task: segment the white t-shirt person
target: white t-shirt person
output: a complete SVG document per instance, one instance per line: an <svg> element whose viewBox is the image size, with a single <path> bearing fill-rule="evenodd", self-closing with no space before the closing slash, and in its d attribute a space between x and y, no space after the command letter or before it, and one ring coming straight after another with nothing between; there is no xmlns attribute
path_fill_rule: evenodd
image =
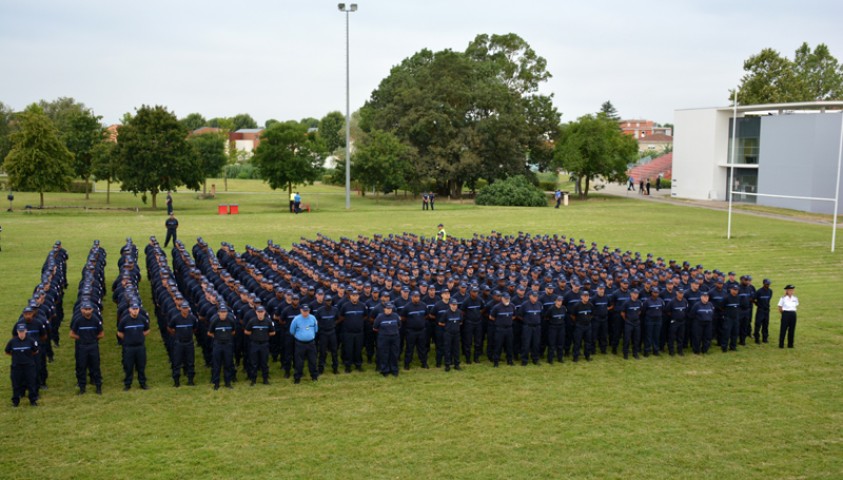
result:
<svg viewBox="0 0 843 480"><path fill-rule="evenodd" d="M789 284L785 288L785 295L781 297L778 303L778 309L781 314L781 322L779 340L779 348L784 348L784 342L786 335L788 342L788 348L793 348L794 340L794 336L797 317L796 311L799 304L798 298L794 294L795 285Z"/></svg>

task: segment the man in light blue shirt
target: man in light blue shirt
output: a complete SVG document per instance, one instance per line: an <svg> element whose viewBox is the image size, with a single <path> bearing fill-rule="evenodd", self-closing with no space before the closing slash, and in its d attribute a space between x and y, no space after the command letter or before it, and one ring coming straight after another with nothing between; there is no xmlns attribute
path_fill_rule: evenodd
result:
<svg viewBox="0 0 843 480"><path fill-rule="evenodd" d="M310 307L305 303L301 308L300 314L295 317L290 325L290 334L295 338L294 369L294 383L299 384L302 377L305 357L307 357L308 367L313 382L318 380L317 358L317 353L315 340L318 329L318 324L316 318L310 315Z"/></svg>

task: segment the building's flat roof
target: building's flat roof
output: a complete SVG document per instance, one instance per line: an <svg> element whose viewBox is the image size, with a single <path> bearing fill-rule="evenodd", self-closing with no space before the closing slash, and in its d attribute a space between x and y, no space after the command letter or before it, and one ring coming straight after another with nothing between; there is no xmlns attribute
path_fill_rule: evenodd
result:
<svg viewBox="0 0 843 480"><path fill-rule="evenodd" d="M812 101L808 102L778 103L767 104L747 105L738 105L737 111L742 112L764 111L775 110L805 110L803 109L818 110L827 109L836 110L843 109L843 101ZM705 110L732 111L735 109L731 106L723 106L719 107L706 107L678 109L675 111Z"/></svg>

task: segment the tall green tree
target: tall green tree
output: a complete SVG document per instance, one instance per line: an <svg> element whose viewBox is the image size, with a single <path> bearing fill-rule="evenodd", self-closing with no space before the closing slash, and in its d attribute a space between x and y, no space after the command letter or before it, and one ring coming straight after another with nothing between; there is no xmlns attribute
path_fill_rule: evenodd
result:
<svg viewBox="0 0 843 480"><path fill-rule="evenodd" d="M812 52L808 43L804 43L795 51L794 61L767 47L757 54L750 57L744 62L745 75L742 77L738 93L738 104L788 103L794 102L843 99L843 68L825 44L818 44ZM729 90L729 102L733 101L735 91Z"/></svg>
<svg viewBox="0 0 843 480"><path fill-rule="evenodd" d="M65 126L66 130L60 134L70 152L74 154L73 168L76 175L85 181L85 198L89 200L90 186L90 178L92 173L93 151L96 145L104 141L104 130L100 122L102 117L94 115L88 108L70 114Z"/></svg>
<svg viewBox="0 0 843 480"><path fill-rule="evenodd" d="M288 193L292 193L293 186L301 184L311 184L320 177L324 153L323 148L313 134L308 134L308 127L296 121L288 121L275 124L263 132L260 143L251 162L258 167L261 177L269 184L272 189L287 188Z"/></svg>
<svg viewBox="0 0 843 480"><path fill-rule="evenodd" d="M194 150L186 139L188 131L181 125L175 115L162 106L149 107L145 105L139 108L129 123L118 128L118 152L122 165L118 176L122 182L122 189L136 194L149 192L152 199L152 207L157 208L156 198L159 192L174 190L183 185L193 190L198 190L202 179L201 171Z"/></svg>
<svg viewBox="0 0 843 480"><path fill-rule="evenodd" d="M554 158L556 166L565 169L575 177L581 197L587 197L593 179L601 177L609 181L622 181L626 179L627 166L636 159L638 148L636 140L630 136L623 134L616 122L599 113L599 115L586 115L562 127Z"/></svg>
<svg viewBox="0 0 843 480"><path fill-rule="evenodd" d="M86 111L91 111L82 103L77 101L71 97L60 97L51 101L42 100L37 103L44 112L54 123L60 134L63 134L71 129L70 122L77 116Z"/></svg>
<svg viewBox="0 0 843 480"><path fill-rule="evenodd" d="M217 177L222 171L228 161L228 157L225 152L226 146L227 136L219 133L204 133L206 134L192 135L189 139L198 160L198 166L202 175L203 195L207 195L207 178L212 177Z"/></svg>
<svg viewBox="0 0 843 480"><path fill-rule="evenodd" d="M38 105L33 104L20 114L16 115L17 129L11 136L12 148L5 158L3 166L8 175L12 188L19 190L36 191L40 197L40 208L44 207L44 192L63 189L67 187L73 174L72 166L73 156L59 137L59 133L54 124Z"/></svg>
<svg viewBox="0 0 843 480"><path fill-rule="evenodd" d="M471 185L482 177L489 180L527 173L530 167L546 168L551 162L553 154L552 142L557 134L560 115L553 106L551 97L538 94L538 86L550 77L545 61L523 39L513 34L501 35L478 35L469 45L465 52L421 50L392 69L361 110L361 126L364 131L382 130L393 134L418 152L413 165L419 183L433 182L440 194L458 196L465 184Z"/></svg>
<svg viewBox="0 0 843 480"><path fill-rule="evenodd" d="M265 123L265 127L263 127L267 129L270 127L274 124L280 123L280 121L276 119L267 119Z"/></svg>
<svg viewBox="0 0 843 480"><path fill-rule="evenodd" d="M235 115L232 119L234 126L234 130L247 129L254 129L259 127L257 123L252 116L247 113L242 113Z"/></svg>
<svg viewBox="0 0 843 480"><path fill-rule="evenodd" d="M603 114L608 118L616 121L620 121L620 117L612 102L608 100L602 104L599 113Z"/></svg>
<svg viewBox="0 0 843 480"><path fill-rule="evenodd" d="M180 123L190 132L191 132L205 126L208 123L204 116L199 113L190 113L185 117L179 120Z"/></svg>
<svg viewBox="0 0 843 480"><path fill-rule="evenodd" d="M4 159L9 152L12 145L11 138L11 134L13 130L13 126L14 112L10 107L1 102L0 103L0 160Z"/></svg>
<svg viewBox="0 0 843 480"><path fill-rule="evenodd" d="M110 188L112 183L119 180L119 173L121 165L116 143L111 141L102 141L95 145L92 151L92 174L98 181L107 181L106 198L106 203L110 205Z"/></svg>
<svg viewBox="0 0 843 480"><path fill-rule="evenodd" d="M319 122L318 128L320 136L325 143L328 152L333 153L340 148L345 147L345 116L338 111L332 111L325 115Z"/></svg>
<svg viewBox="0 0 843 480"><path fill-rule="evenodd" d="M299 122L307 128L318 128L319 126L319 120L313 117L308 117L301 119L300 122Z"/></svg>
<svg viewBox="0 0 843 480"><path fill-rule="evenodd" d="M374 130L363 138L360 144L355 150L352 161L353 177L365 187L374 187L376 192L389 193L407 185L414 178L412 164L415 154L413 148L401 142L394 134L378 130Z"/></svg>

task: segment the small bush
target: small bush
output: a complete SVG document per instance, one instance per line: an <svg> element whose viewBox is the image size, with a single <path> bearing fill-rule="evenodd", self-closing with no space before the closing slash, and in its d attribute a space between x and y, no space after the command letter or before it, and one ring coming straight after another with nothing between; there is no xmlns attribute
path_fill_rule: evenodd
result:
<svg viewBox="0 0 843 480"><path fill-rule="evenodd" d="M500 180L480 190L475 200L476 205L519 206L527 206L532 207L547 206L547 198L543 192L524 177L520 175L503 180Z"/></svg>
<svg viewBox="0 0 843 480"><path fill-rule="evenodd" d="M540 180L539 183L539 188L543 191L555 191L557 187L557 183L554 181L550 181Z"/></svg>
<svg viewBox="0 0 843 480"><path fill-rule="evenodd" d="M242 164L226 165L226 174L228 178L237 179L260 179L259 170L249 163Z"/></svg>
<svg viewBox="0 0 843 480"><path fill-rule="evenodd" d="M660 182L660 188L665 189L670 189L671 187L671 180L669 179L662 179ZM654 188L655 184L653 181L653 186Z"/></svg>
<svg viewBox="0 0 843 480"><path fill-rule="evenodd" d="M93 191L93 185L87 186L85 181L81 180L74 180L68 185L67 192L72 193L85 193L87 188L90 188L91 191Z"/></svg>

